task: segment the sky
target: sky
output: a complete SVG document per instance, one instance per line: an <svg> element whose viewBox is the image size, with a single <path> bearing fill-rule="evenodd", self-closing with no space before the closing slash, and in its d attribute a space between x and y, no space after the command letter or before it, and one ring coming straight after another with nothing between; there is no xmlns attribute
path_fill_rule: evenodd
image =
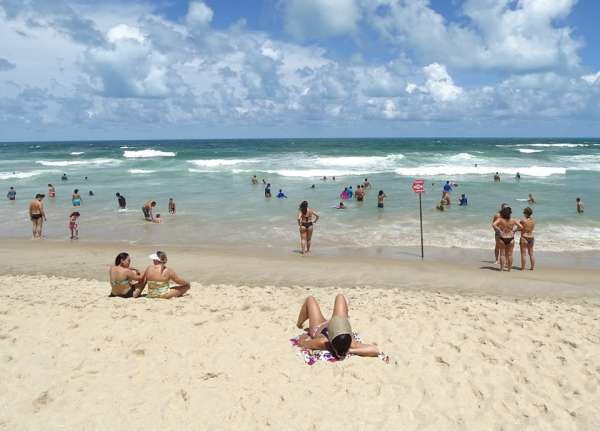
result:
<svg viewBox="0 0 600 431"><path fill-rule="evenodd" d="M129 0L116 1L0 0L0 141L40 140L373 137L535 137L600 137L600 28L595 24L600 14L600 2L593 0Z"/></svg>

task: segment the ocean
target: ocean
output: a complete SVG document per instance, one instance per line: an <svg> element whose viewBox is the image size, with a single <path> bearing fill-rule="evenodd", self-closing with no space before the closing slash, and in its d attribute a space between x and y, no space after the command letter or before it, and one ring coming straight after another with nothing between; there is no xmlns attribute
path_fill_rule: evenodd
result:
<svg viewBox="0 0 600 431"><path fill-rule="evenodd" d="M28 238L31 234L27 213L29 200L37 193L47 193L47 183L56 185L57 198L44 200L48 219L44 229L47 238L68 239L67 216L72 211L71 194L77 187L82 195L80 234L81 240L116 241L131 243L237 246L260 249L291 250L298 249L297 208L304 199L322 216L314 232L313 247L354 249L419 245L419 200L410 187L414 179L425 179L426 189L422 199L425 246L472 248L492 248L491 218L503 201L511 205L516 216L520 216L530 192L538 202L532 206L537 223L536 248L545 251L600 250L600 205L598 199L600 176L600 139L289 139L285 140L213 140L89 141L0 143L0 181L5 195L11 185L17 189L17 201L0 200L0 238ZM348 201L346 210L335 210L343 187L360 185L366 177L372 185L364 202ZM157 200L163 224L144 223L141 207L146 200ZM453 205L445 212L435 211L445 180L454 182ZM117 212L116 191L127 197L128 211ZM169 217L166 203L171 196L177 202L177 214ZM383 189L387 197L383 211L377 208L376 194ZM273 198L264 198L262 179L272 184ZM578 215L575 210L575 197L583 198L586 213ZM459 194L467 194L469 206L457 206ZM257 175L261 185L251 185L251 175ZM274 198L280 188L289 198ZM501 175L501 183L492 181L495 171ZM68 174L68 181L60 181L63 173Z"/></svg>

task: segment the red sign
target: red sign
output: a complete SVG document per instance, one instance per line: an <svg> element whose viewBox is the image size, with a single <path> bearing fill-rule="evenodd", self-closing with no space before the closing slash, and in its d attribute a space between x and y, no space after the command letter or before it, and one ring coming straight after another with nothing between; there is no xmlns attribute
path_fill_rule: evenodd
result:
<svg viewBox="0 0 600 431"><path fill-rule="evenodd" d="M425 180L419 179L413 181L412 188L415 193L420 194L425 192L424 181Z"/></svg>

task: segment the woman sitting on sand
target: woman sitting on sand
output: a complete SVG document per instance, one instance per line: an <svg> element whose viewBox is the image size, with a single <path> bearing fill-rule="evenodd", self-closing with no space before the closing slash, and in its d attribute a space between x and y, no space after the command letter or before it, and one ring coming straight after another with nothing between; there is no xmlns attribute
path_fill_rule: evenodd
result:
<svg viewBox="0 0 600 431"><path fill-rule="evenodd" d="M111 292L110 297L120 297L124 298L139 297L143 288L143 276L135 269L130 267L131 260L129 254L125 252L122 252L117 255L114 266L110 268L109 274L111 287Z"/></svg>
<svg viewBox="0 0 600 431"><path fill-rule="evenodd" d="M305 321L309 320L309 326L307 330L307 334L301 336L299 342L300 347L313 350L328 350L338 359L343 358L348 354L370 357L377 357L380 353L376 345L366 344L353 340L352 329L348 317L348 307L346 298L342 295L338 294L335 299L332 316L330 320L326 320L322 313L319 305L315 298L311 296L306 298L300 310L297 321L297 327L302 329Z"/></svg>
<svg viewBox="0 0 600 431"><path fill-rule="evenodd" d="M515 235L515 226L518 231L524 229L520 222L512 217L512 209L507 206L500 210L500 216L493 224L494 229L500 234L496 236L496 242L499 248L500 271L506 270L511 271L513 260L513 255L515 243L514 239Z"/></svg>
<svg viewBox="0 0 600 431"><path fill-rule="evenodd" d="M297 220L299 226L302 252L302 254L310 253L311 242L314 226L319 219L319 215L313 209L308 207L308 201L303 201L299 207L299 212Z"/></svg>
<svg viewBox="0 0 600 431"><path fill-rule="evenodd" d="M521 265L521 271L525 270L525 265L526 255L529 254L531 269L533 272L535 266L534 249L534 236L535 222L532 216L533 211L529 206L523 210L524 217L520 222L522 226L520 241Z"/></svg>
<svg viewBox="0 0 600 431"><path fill-rule="evenodd" d="M190 283L177 275L174 270L166 267L167 259L167 254L161 251L158 251L148 257L154 262L147 267L144 273L144 278L148 286L148 298L157 298L168 299L183 296L190 288ZM171 281L177 285L171 286Z"/></svg>

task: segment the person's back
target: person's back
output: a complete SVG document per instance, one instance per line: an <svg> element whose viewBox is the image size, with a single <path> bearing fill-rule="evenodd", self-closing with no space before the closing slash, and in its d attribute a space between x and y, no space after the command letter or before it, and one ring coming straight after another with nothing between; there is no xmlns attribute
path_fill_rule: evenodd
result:
<svg viewBox="0 0 600 431"><path fill-rule="evenodd" d="M16 191L12 186L7 193L7 198L12 201L16 200Z"/></svg>

